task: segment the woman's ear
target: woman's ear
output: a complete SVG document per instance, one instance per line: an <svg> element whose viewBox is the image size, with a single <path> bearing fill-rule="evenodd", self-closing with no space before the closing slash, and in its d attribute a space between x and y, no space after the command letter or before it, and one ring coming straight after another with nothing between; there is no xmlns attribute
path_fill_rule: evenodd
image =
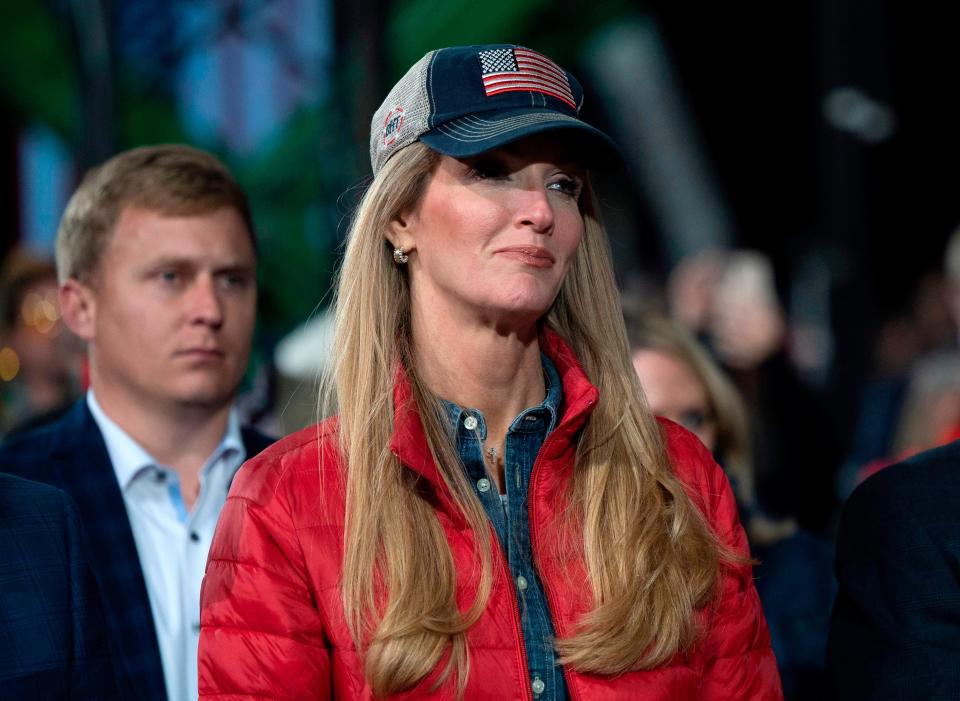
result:
<svg viewBox="0 0 960 701"><path fill-rule="evenodd" d="M387 237L393 247L403 249L404 252L408 253L416 248L415 239L413 235L412 217L409 212L405 212L398 215L391 220Z"/></svg>

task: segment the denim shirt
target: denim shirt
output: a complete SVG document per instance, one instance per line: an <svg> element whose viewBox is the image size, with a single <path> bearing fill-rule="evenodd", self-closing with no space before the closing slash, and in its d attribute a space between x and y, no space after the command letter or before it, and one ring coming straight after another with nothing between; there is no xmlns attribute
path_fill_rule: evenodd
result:
<svg viewBox="0 0 960 701"><path fill-rule="evenodd" d="M556 369L551 360L541 353L547 396L541 404L524 410L514 419L507 432L504 445L505 495L498 495L495 482L491 480L484 464L482 441L486 439L487 429L481 412L474 409L464 409L450 402L443 401L451 426L455 426L458 455L495 530L513 576L530 676L531 688L536 701L561 701L568 698L563 671L557 663L553 646L554 630L546 598L532 556L528 510L528 495L533 467L544 440L556 425L563 398L562 384Z"/></svg>

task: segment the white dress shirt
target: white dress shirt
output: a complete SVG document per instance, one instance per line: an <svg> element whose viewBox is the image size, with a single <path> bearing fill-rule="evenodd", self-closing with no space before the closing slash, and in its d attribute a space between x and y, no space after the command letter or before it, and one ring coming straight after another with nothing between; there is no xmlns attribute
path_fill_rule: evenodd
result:
<svg viewBox="0 0 960 701"><path fill-rule="evenodd" d="M207 556L217 521L233 477L246 456L236 412L231 411L224 437L201 468L199 493L191 511L185 508L177 473L169 467L160 464L103 412L93 393L88 391L87 403L103 436L123 498L139 556L157 635L169 701L195 701L198 697L198 677L197 660L200 625L199 597Z"/></svg>

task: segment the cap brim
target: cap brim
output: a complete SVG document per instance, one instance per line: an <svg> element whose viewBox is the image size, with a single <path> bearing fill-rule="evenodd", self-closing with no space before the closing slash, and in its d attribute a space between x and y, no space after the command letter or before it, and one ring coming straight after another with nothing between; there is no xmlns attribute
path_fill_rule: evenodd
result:
<svg viewBox="0 0 960 701"><path fill-rule="evenodd" d="M601 131L580 120L549 109L535 110L523 109L464 116L444 123L421 135L420 140L434 150L452 157L469 157L478 155L528 136L550 131L562 130L570 134L572 142L583 147L582 154L589 167L614 168L623 165L623 156L613 140Z"/></svg>

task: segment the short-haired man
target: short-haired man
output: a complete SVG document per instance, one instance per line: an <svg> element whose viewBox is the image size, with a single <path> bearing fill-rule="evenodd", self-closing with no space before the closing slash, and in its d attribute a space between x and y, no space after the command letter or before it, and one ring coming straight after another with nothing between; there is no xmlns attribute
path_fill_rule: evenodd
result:
<svg viewBox="0 0 960 701"><path fill-rule="evenodd" d="M256 303L256 248L247 198L227 169L210 154L185 146L167 145L125 151L89 172L69 202L58 231L56 249L62 316L68 327L88 344L90 391L62 420L15 438L0 448L0 470L60 486L75 498L91 549L90 558L107 621L118 685L124 698L185 700L197 698L196 658L199 633L199 593L209 544L231 481L243 460L259 452L270 440L239 425L232 401L248 360Z"/></svg>

